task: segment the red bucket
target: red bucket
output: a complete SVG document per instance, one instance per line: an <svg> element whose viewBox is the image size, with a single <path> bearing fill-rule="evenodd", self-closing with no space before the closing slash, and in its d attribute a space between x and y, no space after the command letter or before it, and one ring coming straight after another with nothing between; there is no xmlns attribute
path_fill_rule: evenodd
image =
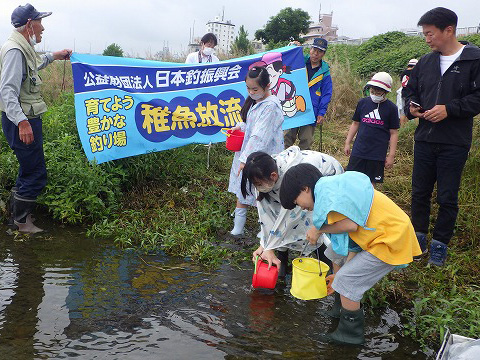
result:
<svg viewBox="0 0 480 360"><path fill-rule="evenodd" d="M230 129L226 131L222 130L222 134L223 133L227 136L226 143L226 147L228 150L236 152L241 150L244 138L244 132L237 130L231 131L231 129Z"/></svg>
<svg viewBox="0 0 480 360"><path fill-rule="evenodd" d="M263 262L263 260L257 256L257 261L252 279L252 286L255 288L261 288L274 289L278 278L278 269L273 263L268 271L268 263Z"/></svg>

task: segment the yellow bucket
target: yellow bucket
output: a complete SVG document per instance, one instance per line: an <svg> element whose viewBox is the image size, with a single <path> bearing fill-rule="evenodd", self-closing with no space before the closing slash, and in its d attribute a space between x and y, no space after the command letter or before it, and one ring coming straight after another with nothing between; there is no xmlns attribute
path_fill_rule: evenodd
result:
<svg viewBox="0 0 480 360"><path fill-rule="evenodd" d="M293 269L291 290L290 291L293 296L299 299L304 300L319 299L327 296L327 287L325 277L330 267L326 264L316 259L308 257L299 257L301 258L296 258L292 261Z"/></svg>

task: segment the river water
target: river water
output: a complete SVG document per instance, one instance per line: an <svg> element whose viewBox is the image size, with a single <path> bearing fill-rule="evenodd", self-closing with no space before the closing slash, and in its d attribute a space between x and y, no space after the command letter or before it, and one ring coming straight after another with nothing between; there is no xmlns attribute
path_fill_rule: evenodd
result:
<svg viewBox="0 0 480 360"><path fill-rule="evenodd" d="M110 242L88 239L81 230L65 228L36 238L20 239L5 235L5 228L0 227L0 359L169 359L425 359L430 357L420 351L418 342L400 335L401 323L399 315L391 309L366 314L366 344L362 347L341 346L322 343L320 334L331 330L335 323L324 313L332 301L331 296L323 300L300 301L290 296L288 286L279 284L273 292L251 290L252 265L246 262L241 269L225 265L213 272L184 259L172 258L163 255L147 256L117 248Z"/></svg>

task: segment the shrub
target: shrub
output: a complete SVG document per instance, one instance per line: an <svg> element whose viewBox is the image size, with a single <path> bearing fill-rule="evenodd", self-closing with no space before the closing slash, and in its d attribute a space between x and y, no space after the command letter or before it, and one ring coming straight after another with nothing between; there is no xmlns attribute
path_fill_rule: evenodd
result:
<svg viewBox="0 0 480 360"><path fill-rule="evenodd" d="M104 50L102 55L106 56L123 57L123 49L118 44L114 43L112 43Z"/></svg>
<svg viewBox="0 0 480 360"><path fill-rule="evenodd" d="M335 59L344 65L350 66L353 72L362 77L367 78L380 71L385 71L389 73L393 76L398 75L405 69L409 59L414 58L419 58L430 51L423 38L415 36L409 36L400 32L389 32L384 34L378 35L373 37L361 45L332 44L327 53L327 59Z"/></svg>

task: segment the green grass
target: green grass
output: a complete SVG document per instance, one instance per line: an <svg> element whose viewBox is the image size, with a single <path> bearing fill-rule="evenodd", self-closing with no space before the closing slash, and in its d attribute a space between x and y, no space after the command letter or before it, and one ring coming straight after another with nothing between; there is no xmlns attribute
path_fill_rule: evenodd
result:
<svg viewBox="0 0 480 360"><path fill-rule="evenodd" d="M232 221L229 215L235 205L234 196L227 192L228 177L224 175L229 172L231 154L226 151L223 144L212 145L209 168L207 170L207 149L204 145L186 147L163 152L156 162L161 172L156 179L149 179L134 186L124 194L121 201L124 206L112 219L97 223L90 230L89 235L114 237L117 244L122 247L139 247L149 252L162 250L168 254L179 256L187 256L206 265L217 265L227 259L238 258L238 254L229 253L223 248L216 246L218 230L230 228Z"/></svg>

